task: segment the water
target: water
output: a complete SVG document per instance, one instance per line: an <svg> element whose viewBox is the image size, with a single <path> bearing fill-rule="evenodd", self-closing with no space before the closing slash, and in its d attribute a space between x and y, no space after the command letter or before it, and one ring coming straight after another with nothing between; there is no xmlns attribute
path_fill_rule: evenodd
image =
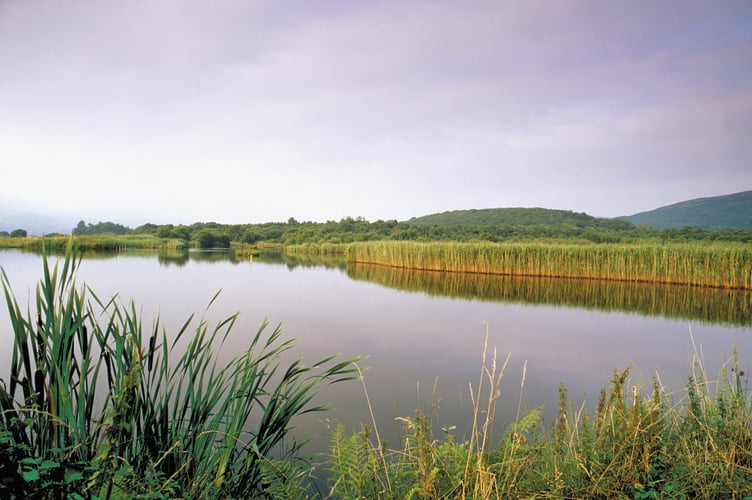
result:
<svg viewBox="0 0 752 500"><path fill-rule="evenodd" d="M546 404L545 419L555 416L558 382L564 382L572 399L594 408L600 388L608 385L615 369L631 368L630 384L650 388L654 374L677 396L691 371L696 348L701 351L709 375L714 377L737 345L743 369L749 374L752 342L749 293L619 284L419 273L368 267L348 267L341 259L287 259L277 254L238 262L231 254L195 252L167 255L146 252L84 258L76 281L89 285L101 298L118 294L121 302L135 301L148 326L158 314L169 332L177 330L194 311L214 323L240 310L240 317L220 356L226 360L244 350L266 317L273 326L281 322L285 337L298 339L294 353L308 364L337 351L346 358L364 354L365 384L380 437L392 446L399 446L401 428L395 417L411 416L417 406L431 414L437 435L442 425L456 425L459 439L470 430L472 410L469 385L477 392L486 330L489 335L488 363L495 347L498 367L510 354L497 409L498 432L515 418L519 400L530 408ZM374 427L362 383L348 382L323 388L318 399L335 407L335 411L307 416L298 421L296 436L320 435L308 450L315 453L327 450L326 436L337 419L350 431L359 430L362 422ZM0 260L19 301L31 295L42 274L41 256L15 251L1 251ZM8 366L12 344L6 307L0 309L0 366ZM221 295L207 312L206 307L218 290Z"/></svg>

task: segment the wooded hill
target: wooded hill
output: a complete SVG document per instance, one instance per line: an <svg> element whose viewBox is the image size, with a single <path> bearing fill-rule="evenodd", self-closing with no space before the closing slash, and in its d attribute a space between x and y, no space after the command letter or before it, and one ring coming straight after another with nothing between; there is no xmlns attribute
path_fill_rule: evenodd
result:
<svg viewBox="0 0 752 500"><path fill-rule="evenodd" d="M616 219L597 218L584 213L579 213L570 211L539 208L493 208L489 209L456 210L419 217L414 217L405 222L409 224L419 226L448 226L457 225L485 227L490 226L558 226L567 225L578 228L587 228L614 230L626 230L633 229L634 225L627 221Z"/></svg>
<svg viewBox="0 0 752 500"><path fill-rule="evenodd" d="M623 219L639 225L644 224L659 229L668 229L690 227L713 229L752 229L752 190L720 196L701 198L681 202L625 217Z"/></svg>

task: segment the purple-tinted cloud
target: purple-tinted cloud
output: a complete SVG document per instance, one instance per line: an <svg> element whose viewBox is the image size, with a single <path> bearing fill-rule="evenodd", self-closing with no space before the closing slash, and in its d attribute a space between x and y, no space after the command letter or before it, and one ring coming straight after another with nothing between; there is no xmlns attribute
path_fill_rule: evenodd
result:
<svg viewBox="0 0 752 500"><path fill-rule="evenodd" d="M8 1L0 4L0 159L15 186L14 203L65 209L104 218L176 221L208 220L251 221L298 219L331 220L347 215L399 219L447 209L498 206L545 206L611 216L637 212L675 201L752 188L749 136L752 119L752 33L752 5L748 2L479 2L429 1L341 2L99 2L91 4ZM90 195L74 201L61 193L84 188ZM198 208L198 196L208 201Z"/></svg>

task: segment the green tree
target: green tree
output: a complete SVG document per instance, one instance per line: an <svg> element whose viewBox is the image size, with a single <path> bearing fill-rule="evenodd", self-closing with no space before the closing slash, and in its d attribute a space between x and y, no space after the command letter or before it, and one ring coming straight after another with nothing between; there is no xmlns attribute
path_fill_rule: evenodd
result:
<svg viewBox="0 0 752 500"><path fill-rule="evenodd" d="M213 248L215 245L215 236L211 231L206 229L202 229L197 233L196 240L199 248Z"/></svg>
<svg viewBox="0 0 752 500"><path fill-rule="evenodd" d="M139 234L155 234L160 226L158 226L152 223L147 223L137 227L134 231L134 233ZM82 225L80 221L79 226Z"/></svg>
<svg viewBox="0 0 752 500"><path fill-rule="evenodd" d="M226 234L215 234L214 239L214 247L221 248L230 248L230 236Z"/></svg>
<svg viewBox="0 0 752 500"><path fill-rule="evenodd" d="M88 234L87 231L88 231L87 226L84 220L80 220L75 228L73 229L72 234L75 235L81 235Z"/></svg>
<svg viewBox="0 0 752 500"><path fill-rule="evenodd" d="M242 241L246 243L253 244L257 242L261 239L261 235L259 231L255 229L250 228L245 230L242 237Z"/></svg>
<svg viewBox="0 0 752 500"><path fill-rule="evenodd" d="M171 230L169 234L169 237L181 239L185 241L190 239L191 232L189 228L183 225L179 225Z"/></svg>
<svg viewBox="0 0 752 500"><path fill-rule="evenodd" d="M108 221L106 222L99 222L96 224L86 224L82 219L73 230L73 235L89 235L109 233L114 234L127 234L133 231L126 226Z"/></svg>
<svg viewBox="0 0 752 500"><path fill-rule="evenodd" d="M23 229L15 229L10 233L10 237L16 238L21 237L26 237L27 235L27 231Z"/></svg>
<svg viewBox="0 0 752 500"><path fill-rule="evenodd" d="M168 225L163 225L158 227L156 231L156 235L161 238L168 238L174 226L171 224L166 224Z"/></svg>

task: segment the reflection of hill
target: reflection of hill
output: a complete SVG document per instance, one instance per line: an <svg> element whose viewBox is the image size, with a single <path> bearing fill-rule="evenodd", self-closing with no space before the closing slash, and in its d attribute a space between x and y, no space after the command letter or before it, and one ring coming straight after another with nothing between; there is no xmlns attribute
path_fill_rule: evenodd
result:
<svg viewBox="0 0 752 500"><path fill-rule="evenodd" d="M634 312L645 315L696 320L712 323L722 323L746 326L752 324L752 292L735 290L611 281L520 277L425 271L357 264L348 264L347 273L352 279L373 282L387 287L408 291L421 292L431 295L490 301L567 306L610 311Z"/></svg>

